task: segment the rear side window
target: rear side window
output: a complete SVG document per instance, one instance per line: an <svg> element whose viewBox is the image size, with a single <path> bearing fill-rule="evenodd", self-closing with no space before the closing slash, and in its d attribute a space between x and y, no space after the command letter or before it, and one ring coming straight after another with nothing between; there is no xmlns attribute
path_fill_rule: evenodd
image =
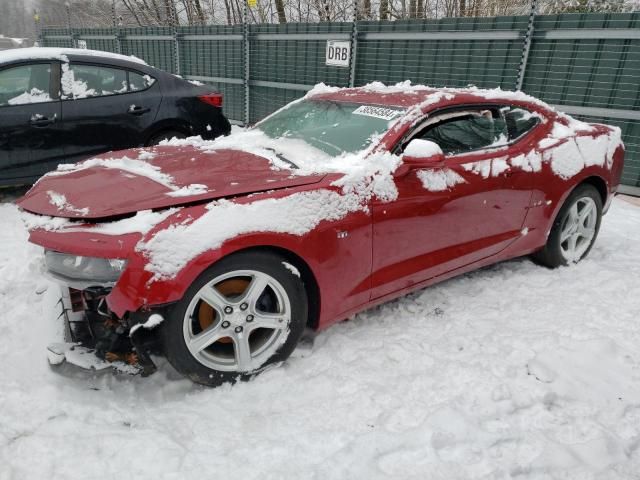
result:
<svg viewBox="0 0 640 480"><path fill-rule="evenodd" d="M512 140L519 138L527 133L535 127L540 122L540 118L536 114L532 113L525 109L518 107L506 107L502 110L509 133L509 138Z"/></svg>
<svg viewBox="0 0 640 480"><path fill-rule="evenodd" d="M53 100L50 96L50 83L51 65L48 63L24 65L4 69L0 71L0 106L27 104L45 102Z"/></svg>
<svg viewBox="0 0 640 480"><path fill-rule="evenodd" d="M129 71L129 85L130 91L137 91L144 90L148 88L155 83L156 79L148 75L142 75L135 72Z"/></svg>
<svg viewBox="0 0 640 480"><path fill-rule="evenodd" d="M128 92L127 74L126 70L103 66L75 64L68 65L63 63L62 69L63 71L61 81L63 95L67 98L77 99L82 98L112 95L126 93Z"/></svg>
<svg viewBox="0 0 640 480"><path fill-rule="evenodd" d="M485 148L496 147L507 143L507 130L504 119L496 112L486 110L475 112L471 112L465 115L449 118L428 127L423 133L415 137L432 141L439 145L445 155L454 155Z"/></svg>

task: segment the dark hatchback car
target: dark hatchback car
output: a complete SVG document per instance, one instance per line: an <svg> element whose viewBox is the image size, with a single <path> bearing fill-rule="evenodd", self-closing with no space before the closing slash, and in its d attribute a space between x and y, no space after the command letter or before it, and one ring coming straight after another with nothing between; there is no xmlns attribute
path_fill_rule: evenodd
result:
<svg viewBox="0 0 640 480"><path fill-rule="evenodd" d="M200 135L207 140L230 132L230 124L222 113L222 95L210 87L194 84L169 73L156 69L133 57L82 49L26 48L0 52L0 186L32 183L60 163L71 163L108 151L155 144L166 138Z"/></svg>

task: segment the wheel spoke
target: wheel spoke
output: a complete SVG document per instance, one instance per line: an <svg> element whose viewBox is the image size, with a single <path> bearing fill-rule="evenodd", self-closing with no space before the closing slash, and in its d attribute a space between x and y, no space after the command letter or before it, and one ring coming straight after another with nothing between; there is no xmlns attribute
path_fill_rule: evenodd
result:
<svg viewBox="0 0 640 480"><path fill-rule="evenodd" d="M264 291L268 285L268 279L265 275L256 272L251 282L243 294L241 302L245 302L254 307Z"/></svg>
<svg viewBox="0 0 640 480"><path fill-rule="evenodd" d="M584 238L588 240L592 238L595 232L595 228L593 227L589 227L581 226L578 230L579 235Z"/></svg>
<svg viewBox="0 0 640 480"><path fill-rule="evenodd" d="M576 234L574 234L569 237L568 242L568 249L569 257L571 261L575 261L576 259L576 249L578 237L580 235Z"/></svg>
<svg viewBox="0 0 640 480"><path fill-rule="evenodd" d="M593 205L590 203L586 203L582 210L580 211L578 220L581 225L589 218L593 210Z"/></svg>
<svg viewBox="0 0 640 480"><path fill-rule="evenodd" d="M287 325L287 315L283 313L275 314L271 314L259 312L254 316L251 329L262 328L266 328L270 329L279 330L284 329Z"/></svg>
<svg viewBox="0 0 640 480"><path fill-rule="evenodd" d="M579 217L578 210L577 202L573 204L569 210L569 224L574 224L577 222Z"/></svg>
<svg viewBox="0 0 640 480"><path fill-rule="evenodd" d="M205 330L194 337L189 341L189 350L193 352L200 352L211 345L221 338L227 335L223 333L219 325L213 325Z"/></svg>
<svg viewBox="0 0 640 480"><path fill-rule="evenodd" d="M569 224L567 224L561 234L560 242L563 243L572 235L571 227L570 229Z"/></svg>
<svg viewBox="0 0 640 480"><path fill-rule="evenodd" d="M202 289L199 294L201 300L208 304L212 307L220 312L223 312L224 306L229 302L223 295L218 292L214 286L210 286L210 287Z"/></svg>
<svg viewBox="0 0 640 480"><path fill-rule="evenodd" d="M234 331L233 337L235 358L238 371L247 371L251 369L252 360L248 334L244 332L236 333Z"/></svg>

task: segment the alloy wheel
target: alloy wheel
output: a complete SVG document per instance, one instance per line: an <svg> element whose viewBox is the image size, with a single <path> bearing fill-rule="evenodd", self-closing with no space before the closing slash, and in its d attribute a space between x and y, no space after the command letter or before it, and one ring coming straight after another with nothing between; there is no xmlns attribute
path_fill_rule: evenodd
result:
<svg viewBox="0 0 640 480"><path fill-rule="evenodd" d="M183 324L183 333L186 346L193 357L202 364L214 370L232 372L250 372L262 366L271 356L275 354L288 337L291 318L291 304L285 289L276 279L262 272L251 270L236 270L216 277L200 289L193 297L185 313Z"/></svg>
<svg viewBox="0 0 640 480"><path fill-rule="evenodd" d="M563 221L560 234L560 248L563 258L568 262L577 262L582 258L589 248L595 236L598 217L598 212L595 201L591 198L586 196L577 199L569 209Z"/></svg>

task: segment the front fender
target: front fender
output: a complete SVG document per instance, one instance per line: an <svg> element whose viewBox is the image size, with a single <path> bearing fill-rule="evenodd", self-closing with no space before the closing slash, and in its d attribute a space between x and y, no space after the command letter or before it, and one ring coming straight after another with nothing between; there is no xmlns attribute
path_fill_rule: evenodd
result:
<svg viewBox="0 0 640 480"><path fill-rule="evenodd" d="M216 243L213 239L215 224L201 225L184 236L172 236L172 229L186 227L206 214L210 206L200 205L184 208L165 219L146 234L129 255L127 267L107 299L110 309L121 318L126 313L179 301L197 277L222 258L239 251L254 248L273 248L287 251L303 260L313 276L322 295L320 305L320 325L325 325L337 319L342 313L369 301L372 252L372 220L369 209L346 203L341 195L334 196L330 193L308 196L307 203L295 204L297 211L278 208L277 213L285 221L297 227L292 229L270 228L269 223L254 227L259 231L244 231ZM283 190L235 199L234 204L251 203L260 198L270 201L277 197L288 197L292 192ZM189 259L189 243L211 245ZM297 215L304 219L314 218L319 221L307 221L308 229L300 229L298 220L292 217ZM326 206L331 213L336 206L342 209L339 215L327 215ZM158 250L153 242L166 232ZM314 194L314 186L304 187ZM320 205L318 199L327 201L326 205ZM226 229L226 225L221 223L219 228ZM237 215L243 215L243 210L238 210Z"/></svg>
<svg viewBox="0 0 640 480"><path fill-rule="evenodd" d="M154 274L148 270L147 261L142 252L136 251L129 261L129 265L107 298L109 308L119 317L123 317L125 313L176 302L182 298L189 287L205 270L221 259L236 252L252 248L267 247L287 250L303 258L302 238L288 234L258 232L250 234L242 235L227 241L220 247L206 251L193 259L172 278L154 278ZM313 261L305 259L312 272L318 267Z"/></svg>

